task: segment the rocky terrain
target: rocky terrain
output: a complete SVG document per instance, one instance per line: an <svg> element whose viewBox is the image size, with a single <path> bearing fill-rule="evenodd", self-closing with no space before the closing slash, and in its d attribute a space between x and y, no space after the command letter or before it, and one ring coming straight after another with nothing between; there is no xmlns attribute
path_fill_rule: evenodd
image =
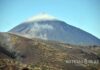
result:
<svg viewBox="0 0 100 70"><path fill-rule="evenodd" d="M0 70L100 70L100 46L95 46L97 45L91 46L86 46L74 45L62 43L55 41L44 40L36 38L31 38L33 39L26 38L21 36L5 32L7 33L0 33ZM94 63L84 62L71 62L71 60L78 60L83 61L83 60L87 61L92 60L94 61Z"/></svg>

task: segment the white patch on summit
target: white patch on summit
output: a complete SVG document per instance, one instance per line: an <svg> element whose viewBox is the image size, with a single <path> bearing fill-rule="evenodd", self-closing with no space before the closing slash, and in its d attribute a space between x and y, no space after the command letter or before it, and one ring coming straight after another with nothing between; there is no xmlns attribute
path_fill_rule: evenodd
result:
<svg viewBox="0 0 100 70"><path fill-rule="evenodd" d="M40 24L34 23L34 27L33 25L30 30L31 33L34 32L38 32L42 30L53 30L54 28L54 27L48 24ZM34 34L35 33L33 33L33 34Z"/></svg>
<svg viewBox="0 0 100 70"><path fill-rule="evenodd" d="M52 16L45 13L40 13L42 14L39 14L30 18L27 20L25 21L28 22L35 21L48 20L52 20L56 19L56 18Z"/></svg>

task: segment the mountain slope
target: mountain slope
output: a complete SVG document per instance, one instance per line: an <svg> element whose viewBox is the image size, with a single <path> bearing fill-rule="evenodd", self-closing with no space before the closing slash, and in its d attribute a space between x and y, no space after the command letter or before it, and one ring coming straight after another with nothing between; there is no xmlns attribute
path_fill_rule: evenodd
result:
<svg viewBox="0 0 100 70"><path fill-rule="evenodd" d="M66 63L67 60L85 60L83 59L92 60L98 60L98 61L100 60L100 56L96 54L97 53L93 51L87 46L86 48L78 46L71 45L67 44L49 41L37 39L30 39L19 36L14 34L8 33L0 33L0 51L1 49L0 53L1 54L0 56L0 60L5 58L6 59L14 60L24 64L31 65L31 68L32 66L33 70L36 70L37 68L41 70L49 70L47 69L52 70L92 70L88 68L90 68L94 69L92 68L94 68L91 64L84 64L80 63L78 64L74 63L76 64L70 63ZM98 64L96 64L96 69L98 68ZM10 52L8 53L3 53L5 52ZM100 47L98 47L99 49L100 51ZM88 67L88 65L90 65L90 66ZM2 65L1 63L0 65ZM16 70L18 70L17 68Z"/></svg>
<svg viewBox="0 0 100 70"><path fill-rule="evenodd" d="M59 20L47 15L41 15L39 16L40 15L33 17L19 25L10 30L9 32L17 34L25 37L32 38L38 38L46 40L50 40L62 42L76 45L86 45L84 46L89 45L100 45L100 40L92 35L80 29L70 25L60 20Z"/></svg>

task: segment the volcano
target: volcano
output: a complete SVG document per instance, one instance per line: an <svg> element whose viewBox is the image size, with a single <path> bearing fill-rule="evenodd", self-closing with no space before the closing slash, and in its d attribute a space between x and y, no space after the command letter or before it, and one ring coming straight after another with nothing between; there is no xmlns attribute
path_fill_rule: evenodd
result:
<svg viewBox="0 0 100 70"><path fill-rule="evenodd" d="M39 14L41 15L34 16L25 21L12 29L8 32L0 32L0 70L38 70L36 69L43 70L99 70L100 68L100 40L94 36L80 29L70 25L63 21L59 20L56 18L46 14ZM75 63L73 63L73 61L74 59ZM93 64L91 63L92 61L93 63ZM82 64L81 62L82 60Z"/></svg>
<svg viewBox="0 0 100 70"><path fill-rule="evenodd" d="M100 47L100 40L91 34L82 30L81 29L68 24L65 22L61 20L57 19L54 17L47 14L41 14L34 16L25 21L17 26L10 30L9 32L12 33L23 36L29 38L38 38L46 40L56 41L70 44L77 45L87 46L92 45L99 45Z"/></svg>

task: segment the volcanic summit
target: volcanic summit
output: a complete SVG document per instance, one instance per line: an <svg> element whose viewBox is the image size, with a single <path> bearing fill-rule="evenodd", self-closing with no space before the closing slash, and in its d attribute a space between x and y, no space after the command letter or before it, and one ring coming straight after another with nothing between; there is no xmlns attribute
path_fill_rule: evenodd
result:
<svg viewBox="0 0 100 70"><path fill-rule="evenodd" d="M77 45L86 45L84 46L89 45L100 45L100 40L91 34L80 29L71 25L67 24L67 23L52 16L47 14L41 14L34 16L25 21L17 26L10 30L9 32L20 35L25 37L32 38L38 38L46 40L56 41L66 43Z"/></svg>

